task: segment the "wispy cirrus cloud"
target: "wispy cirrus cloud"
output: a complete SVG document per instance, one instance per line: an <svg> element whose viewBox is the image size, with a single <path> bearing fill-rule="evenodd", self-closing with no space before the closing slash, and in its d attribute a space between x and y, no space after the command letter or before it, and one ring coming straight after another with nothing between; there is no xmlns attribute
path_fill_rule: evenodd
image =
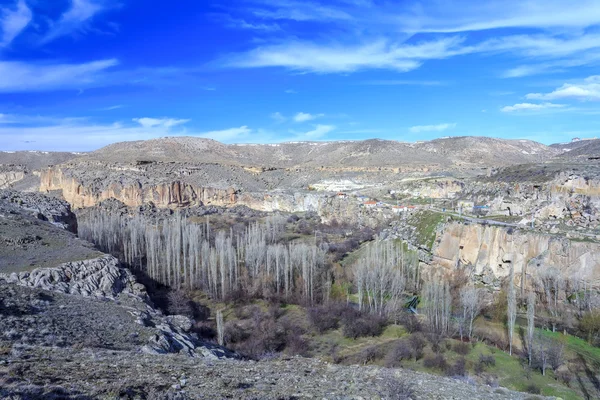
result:
<svg viewBox="0 0 600 400"><path fill-rule="evenodd" d="M413 28L421 32L430 32L449 33L511 28L581 28L598 24L600 13L600 4L594 0L583 0L571 3L566 8L563 0L531 0L527 1L511 0L491 0L475 3L469 0L456 0L447 2L440 2L426 1L422 7L412 7L405 11L400 23Z"/></svg>
<svg viewBox="0 0 600 400"><path fill-rule="evenodd" d="M583 82L577 83L566 83L549 93L531 93L526 95L526 99L543 100L572 99L582 101L600 101L600 75L594 75L596 76L591 76L583 80Z"/></svg>
<svg viewBox="0 0 600 400"><path fill-rule="evenodd" d="M408 129L412 133L435 132L442 132L452 128L456 127L457 123L441 123L443 124L431 125L423 125L413 126Z"/></svg>
<svg viewBox="0 0 600 400"><path fill-rule="evenodd" d="M429 80L399 80L376 80L366 81L362 83L366 85L383 86L439 86L445 84L441 81Z"/></svg>
<svg viewBox="0 0 600 400"><path fill-rule="evenodd" d="M301 112L298 113L293 116L293 120L296 122L305 122L313 120L319 118L324 117L324 114L313 114Z"/></svg>
<svg viewBox="0 0 600 400"><path fill-rule="evenodd" d="M297 30L286 31L273 40L264 37L260 45L251 50L228 59L224 65L245 68L280 67L303 72L332 73L346 73L369 69L386 69L401 72L413 71L429 60L436 60L468 54L506 54L518 61L518 65L507 69L502 76L512 78L559 71L576 65L594 65L600 62L600 36L593 27L600 27L600 3L594 0L583 0L566 6L562 0L492 0L475 4L470 0L437 1L427 0L418 4L375 3L365 0L300 1L286 0L246 0L247 7L241 7L245 14L264 23L288 20L298 24L320 24L320 29L344 38L337 43L327 43L322 38L328 35L314 36L312 27L304 34ZM481 40L472 33L493 30L495 35ZM526 34L514 35L515 28L527 30ZM416 34L420 34L420 43L414 40Z"/></svg>
<svg viewBox="0 0 600 400"><path fill-rule="evenodd" d="M250 3L254 3L259 6L250 8L250 13L256 17L264 19L277 20L308 21L332 21L341 20L348 21L354 18L352 15L341 7L329 4L325 5L323 3L316 1L275 0L251 0Z"/></svg>
<svg viewBox="0 0 600 400"><path fill-rule="evenodd" d="M110 106L98 109L101 111L110 111L123 108L125 106L123 105L112 105L114 106Z"/></svg>
<svg viewBox="0 0 600 400"><path fill-rule="evenodd" d="M306 141L321 139L327 134L332 132L338 128L334 125L316 124L312 130L305 132L300 132L290 131L293 135L292 139L295 140L308 140Z"/></svg>
<svg viewBox="0 0 600 400"><path fill-rule="evenodd" d="M154 128L159 127L168 129L175 126L184 124L190 121L190 119L185 119L163 118L154 118L145 117L141 118L134 118L133 121L139 123L142 127L147 128Z"/></svg>
<svg viewBox="0 0 600 400"><path fill-rule="evenodd" d="M24 0L18 0L14 6L0 9L0 47L7 46L28 26L32 19L32 13Z"/></svg>
<svg viewBox="0 0 600 400"><path fill-rule="evenodd" d="M90 84L99 79L98 76L103 72L112 67L118 65L117 59L109 59L77 64L36 64L12 61L0 61L0 92L29 92L42 91L71 88L77 88L81 85L85 85Z"/></svg>
<svg viewBox="0 0 600 400"><path fill-rule="evenodd" d="M275 122L279 123L283 123L287 121L287 117L286 117L282 114L279 112L275 112L270 115L270 118L274 120Z"/></svg>
<svg viewBox="0 0 600 400"><path fill-rule="evenodd" d="M270 134L244 126L211 131L188 129L182 126L185 120L169 118L158 119L152 118L143 118L135 119L131 122L95 123L86 118L71 118L33 117L25 115L0 115L0 150L48 150L71 151L91 151L115 142L153 139L168 136L190 136L208 138L226 142L261 141L273 138Z"/></svg>
<svg viewBox="0 0 600 400"><path fill-rule="evenodd" d="M64 12L58 20L51 23L49 30L45 34L42 39L42 43L48 43L60 37L68 35L77 32L86 27L86 24L94 18L98 14L112 7L116 7L116 2L112 0L72 0L70 8Z"/></svg>
<svg viewBox="0 0 600 400"><path fill-rule="evenodd" d="M227 66L246 68L273 67L281 67L303 71L321 73L344 72L352 72L364 69L389 69L404 72L418 68L424 60L444 58L465 52L459 46L462 41L461 37L450 37L437 40L424 41L414 44L397 44L382 39L367 43L350 45L338 44L319 44L308 42L293 42L256 48L247 53L233 56L223 63Z"/></svg>
<svg viewBox="0 0 600 400"><path fill-rule="evenodd" d="M506 113L517 112L538 111L552 109L558 109L566 107L564 104L544 103L539 104L531 103L521 103L510 106L501 107L501 111Z"/></svg>
<svg viewBox="0 0 600 400"><path fill-rule="evenodd" d="M233 29L252 30L268 32L272 32L281 30L281 27L275 22L271 23L267 23L260 21L250 21L244 18L236 17L226 13L213 13L212 16L215 20L222 22L225 27Z"/></svg>
<svg viewBox="0 0 600 400"><path fill-rule="evenodd" d="M247 126L240 126L242 127L231 128L222 130L218 130L200 133L193 136L203 137L225 142L238 141L242 141L248 139L253 132L254 131Z"/></svg>
<svg viewBox="0 0 600 400"><path fill-rule="evenodd" d="M90 151L117 142L153 139L168 136L188 136L212 139L227 143L269 143L296 140L320 140L337 128L332 125L316 125L311 129L304 132L290 131L284 134L263 129L257 129L244 125L224 129L208 130L185 126L189 119L164 118L138 118L128 121L117 121L113 123L97 123L88 118L62 118L38 116L0 114L0 151L29 150Z"/></svg>

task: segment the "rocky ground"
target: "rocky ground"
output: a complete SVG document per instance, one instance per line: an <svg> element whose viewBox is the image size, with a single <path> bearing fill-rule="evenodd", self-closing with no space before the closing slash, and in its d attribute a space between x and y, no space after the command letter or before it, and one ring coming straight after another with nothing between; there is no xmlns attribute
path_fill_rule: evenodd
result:
<svg viewBox="0 0 600 400"><path fill-rule="evenodd" d="M0 190L0 211L11 213L21 213L33 216L40 220L49 222L56 226L64 229L73 233L77 233L77 219L69 204L62 200L46 196L40 193L15 191L9 190Z"/></svg>
<svg viewBox="0 0 600 400"><path fill-rule="evenodd" d="M23 193L0 191L0 273L17 272L34 269L38 267L52 267L65 262L95 258L101 255L90 243L81 240L74 234L62 228L76 229L76 220L68 205L64 202L34 193Z"/></svg>
<svg viewBox="0 0 600 400"><path fill-rule="evenodd" d="M0 357L0 396L11 399L45 398L78 399L102 398L155 399L407 399L513 399L541 398L500 388L477 385L465 380L447 378L406 370L391 370L375 367L345 366L332 365L318 360L296 357L256 362L250 361L218 360L207 358L191 358L180 355L153 356L130 352L92 348L31 347L26 345L5 346Z"/></svg>

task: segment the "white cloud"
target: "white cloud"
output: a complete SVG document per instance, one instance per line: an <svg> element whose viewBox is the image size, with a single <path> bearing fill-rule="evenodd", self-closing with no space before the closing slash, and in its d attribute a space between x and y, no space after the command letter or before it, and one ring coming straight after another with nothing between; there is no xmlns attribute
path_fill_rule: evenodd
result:
<svg viewBox="0 0 600 400"><path fill-rule="evenodd" d="M275 112L270 115L270 118L274 120L275 122L280 123L287 121L287 118L284 116L279 112Z"/></svg>
<svg viewBox="0 0 600 400"><path fill-rule="evenodd" d="M278 24L274 23L269 24L261 22L253 22L240 18L235 18L227 14L216 14L217 19L223 20L225 25L227 28L252 30L269 32L278 31L282 29Z"/></svg>
<svg viewBox="0 0 600 400"><path fill-rule="evenodd" d="M600 101L600 75L587 77L583 82L575 84L569 83L564 84L560 87L549 93L531 93L526 95L527 99L545 100L568 99L573 99L583 101Z"/></svg>
<svg viewBox="0 0 600 400"><path fill-rule="evenodd" d="M517 78L540 74L545 73L551 70L553 67L546 64L544 65L533 65L521 65L510 69L504 72L502 76L506 78Z"/></svg>
<svg viewBox="0 0 600 400"><path fill-rule="evenodd" d="M391 12L388 19L397 21L403 29L410 29L420 32L440 32L447 33L477 31L508 28L583 28L597 24L600 19L600 4L595 0L581 0L565 4L565 0L488 0L484 2L474 2L470 0L454 0L456 1L430 2L424 7L410 6L399 12Z"/></svg>
<svg viewBox="0 0 600 400"><path fill-rule="evenodd" d="M256 42L262 44L249 52L229 59L226 65L246 68L281 67L304 72L331 73L344 73L367 69L387 69L402 72L418 69L424 61L476 53L505 53L526 59L528 62L504 72L506 77L517 77L558 71L577 65L591 65L600 63L600 35L595 28L600 27L600 3L596 0L582 0L565 5L564 0L490 0L475 3L471 0L429 1L415 3L379 2L376 7L370 0L305 1L288 0L245 0L253 6L239 9L250 18L274 22L281 19L322 24L315 29L333 34L305 37L296 30L277 37L262 37ZM470 32L494 30L492 39L479 39ZM325 43L322 37L337 37L338 43ZM527 29L527 34L512 34L518 28ZM430 37L425 41L415 41L416 37ZM439 34L432 39L430 33ZM281 25L282 30L288 26Z"/></svg>
<svg viewBox="0 0 600 400"><path fill-rule="evenodd" d="M338 133L342 134L373 134L384 133L385 131L378 129L358 129L356 130L349 130L341 132Z"/></svg>
<svg viewBox="0 0 600 400"><path fill-rule="evenodd" d="M138 120L136 124L126 124L117 122L109 124L97 124L84 119L72 118L59 119L46 117L14 116L8 116L9 121L36 125L20 126L4 125L0 117L0 150L48 150L71 151L91 151L115 142L153 139L168 136L189 136L209 138L227 142L238 141L272 139L262 131L255 131L246 126L210 131L193 131L185 129L178 124L150 121L145 121L147 125L141 125Z"/></svg>
<svg viewBox="0 0 600 400"><path fill-rule="evenodd" d="M225 142L237 141L245 139L254 131L246 126L240 126L242 127L219 130L201 133L193 136L208 138L220 141L227 141Z"/></svg>
<svg viewBox="0 0 600 400"><path fill-rule="evenodd" d="M74 88L79 88L80 85L90 84L97 80L99 74L109 68L117 65L118 61L114 59L109 59L80 64L29 64L21 62L5 61L0 61L0 92L14 92L41 91L57 89Z"/></svg>
<svg viewBox="0 0 600 400"><path fill-rule="evenodd" d="M190 119L183 119L161 118L151 118L146 117L142 118L134 118L133 121L139 123L142 127L147 128L156 128L154 127L169 128L179 125L184 124L190 121Z"/></svg>
<svg viewBox="0 0 600 400"><path fill-rule="evenodd" d="M512 106L506 106L500 109L503 112L530 111L538 111L548 109L554 109L566 107L562 104L546 103L539 104L529 103L520 103Z"/></svg>
<svg viewBox="0 0 600 400"><path fill-rule="evenodd" d="M375 80L371 81L366 81L363 83L367 85L386 86L435 86L442 85L442 82L438 81L430 80Z"/></svg>
<svg viewBox="0 0 600 400"><path fill-rule="evenodd" d="M295 122L304 122L312 120L323 117L325 115L323 114L313 114L301 112L298 112L293 118Z"/></svg>
<svg viewBox="0 0 600 400"><path fill-rule="evenodd" d="M298 92L292 89L288 89L284 91L286 92L284 93L289 94L297 94Z"/></svg>
<svg viewBox="0 0 600 400"><path fill-rule="evenodd" d="M344 10L334 7L325 6L317 2L305 1L283 0L261 0L257 3L262 3L265 7L252 10L252 14L257 17L264 19L279 20L306 21L331 21L342 20L346 21L354 19L351 15Z"/></svg>
<svg viewBox="0 0 600 400"><path fill-rule="evenodd" d="M109 111L119 109L125 107L122 105L115 105L106 107L100 109L100 111Z"/></svg>
<svg viewBox="0 0 600 400"><path fill-rule="evenodd" d="M442 123L444 124L432 125L426 125L414 126L409 129L411 133L433 132L441 132L456 127L456 123Z"/></svg>
<svg viewBox="0 0 600 400"><path fill-rule="evenodd" d="M0 11L0 28L2 35L0 41L0 46L6 46L12 42L29 24L32 18L32 12L27 6L24 0L18 0L15 9L7 8Z"/></svg>
<svg viewBox="0 0 600 400"><path fill-rule="evenodd" d="M62 36L68 35L79 30L83 26L97 14L105 10L109 1L85 0L72 0L71 7L63 14L59 20L53 23L50 29L43 38L42 42L47 43Z"/></svg>
<svg viewBox="0 0 600 400"><path fill-rule="evenodd" d="M297 134L295 138L297 140L313 140L321 138L325 135L335 130L337 126L329 125L323 125L319 124L314 127L314 129L305 133Z"/></svg>
<svg viewBox="0 0 600 400"><path fill-rule="evenodd" d="M84 118L59 118L38 116L16 115L0 115L0 150L48 150L71 151L91 151L115 142L153 139L168 136L187 136L207 138L229 143L269 143L296 140L316 140L335 130L336 126L328 125L315 125L313 130L305 132L290 132L284 135L279 132L274 132L261 129L253 129L245 125L221 130L206 131L189 129L181 125L183 120L147 118L141 118L128 123L118 122L107 124L94 123ZM18 126L10 124L18 121Z"/></svg>
<svg viewBox="0 0 600 400"><path fill-rule="evenodd" d="M404 72L416 69L421 65L423 60L432 59L439 59L467 53L471 50L458 47L464 39L457 37L449 37L412 44L403 44L393 43L382 39L363 44L353 45L323 45L305 42L293 42L282 44L259 47L247 53L230 58L225 64L229 66L244 68L273 67L282 67L301 71L321 73L344 72L351 72L366 69L389 69Z"/></svg>

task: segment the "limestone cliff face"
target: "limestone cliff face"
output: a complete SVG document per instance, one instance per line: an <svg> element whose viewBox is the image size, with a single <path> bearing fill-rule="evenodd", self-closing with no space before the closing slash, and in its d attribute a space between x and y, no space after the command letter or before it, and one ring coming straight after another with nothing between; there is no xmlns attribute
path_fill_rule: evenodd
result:
<svg viewBox="0 0 600 400"><path fill-rule="evenodd" d="M25 178L26 175L24 171L3 171L5 172L0 172L0 189L4 189L10 187L10 185L16 182L20 181Z"/></svg>
<svg viewBox="0 0 600 400"><path fill-rule="evenodd" d="M334 220L373 226L391 216L391 209L367 209L361 206L361 202L353 198L345 198L329 197L309 192L298 192L294 193L282 192L259 193L255 192L240 192L233 188L224 189L198 186L179 180L167 183L143 184L139 182L123 184L116 182L105 184L96 180L82 183L76 178L65 173L59 168L50 168L42 172L40 192L61 191L64 198L74 208L92 207L107 199L114 198L131 207L137 207L150 202L161 208L171 208L208 205L225 206L246 206L256 210L269 212L276 211L295 213L311 211L318 213L325 223Z"/></svg>
<svg viewBox="0 0 600 400"><path fill-rule="evenodd" d="M73 177L67 175L59 168L50 168L42 172L41 179L40 191L45 192L58 190L62 192L63 198L75 208L90 207L110 198L114 198L131 207L136 207L152 201L157 207L165 208L170 207L178 207L209 204L224 206L236 204L237 198L235 188L221 189L206 187L200 187L177 180L172 182L143 185L138 182L131 184L122 184L118 182L111 183L107 186L97 185L98 181L87 184L83 184Z"/></svg>
<svg viewBox="0 0 600 400"><path fill-rule="evenodd" d="M445 178L437 178L439 179L421 180L408 180L399 182L401 189L394 191L413 197L419 197L439 199L443 199L454 198L464 190L464 185L461 181Z"/></svg>
<svg viewBox="0 0 600 400"><path fill-rule="evenodd" d="M434 263L450 269L460 265L473 265L476 274L481 276L486 284L509 275L510 263L514 264L516 281L528 284L528 280L533 279L544 269L555 268L566 278L580 278L596 284L600 283L600 244L589 242L571 240L567 238L521 230L516 230L511 234L507 228L474 224L465 225L454 221L446 225L438 237L438 243L433 250Z"/></svg>
<svg viewBox="0 0 600 400"><path fill-rule="evenodd" d="M590 179L580 176L563 176L561 175L555 179L551 187L551 191L554 193L571 193L589 196L600 196L600 180L594 179Z"/></svg>

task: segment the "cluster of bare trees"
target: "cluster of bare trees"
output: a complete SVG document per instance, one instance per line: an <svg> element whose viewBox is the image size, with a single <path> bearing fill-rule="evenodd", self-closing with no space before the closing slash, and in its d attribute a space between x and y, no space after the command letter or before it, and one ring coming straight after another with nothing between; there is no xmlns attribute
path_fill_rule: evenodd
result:
<svg viewBox="0 0 600 400"><path fill-rule="evenodd" d="M422 296L422 307L426 316L430 330L439 335L448 335L451 328L452 306L452 296L450 292L450 286L448 281L444 280L427 282L423 287Z"/></svg>
<svg viewBox="0 0 600 400"><path fill-rule="evenodd" d="M174 289L187 288L204 290L214 298L223 299L240 291L250 296L266 297L276 295L286 296L299 295L304 301L312 303L323 285L326 249L313 243L295 242L283 244L277 242L285 228L285 219L276 216L267 218L263 223L256 222L249 225L241 232L221 230L217 232L211 232L211 224L207 217L206 223L194 223L178 213L161 221L152 222L142 216L125 216L106 212L98 209L89 212L80 220L79 233L82 238L92 241L103 250L117 256L131 267L143 271L151 278Z"/></svg>
<svg viewBox="0 0 600 400"><path fill-rule="evenodd" d="M402 242L387 240L377 240L365 247L363 254L355 265L354 270L355 283L358 293L358 303L361 310L368 308L372 312L381 315L390 315L402 308L405 300L405 293L407 289L414 290L418 289L418 261L416 253L407 251Z"/></svg>

